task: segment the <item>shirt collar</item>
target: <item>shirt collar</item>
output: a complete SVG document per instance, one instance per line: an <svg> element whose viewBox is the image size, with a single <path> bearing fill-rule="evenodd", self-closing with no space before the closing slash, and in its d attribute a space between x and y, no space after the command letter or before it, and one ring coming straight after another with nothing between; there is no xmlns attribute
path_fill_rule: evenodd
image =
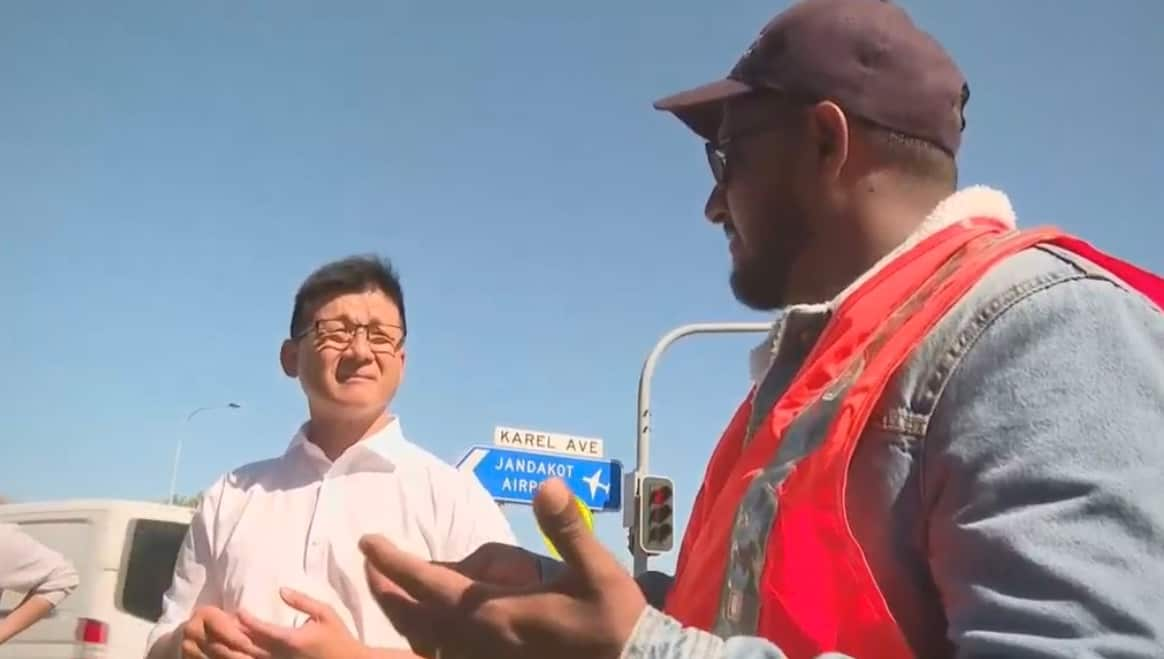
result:
<svg viewBox="0 0 1164 659"><path fill-rule="evenodd" d="M882 258L863 274L831 300L826 302L792 305L782 310L763 342L751 350L749 356L749 369L754 385L760 382L770 365L774 354L782 339L784 320L802 316L827 316L845 299L889 263L933 234L955 224L979 217L988 217L996 219L1013 228L1016 224L1016 215L1008 198L1003 192L986 186L972 186L955 192L940 202L914 231L898 247Z"/></svg>
<svg viewBox="0 0 1164 659"><path fill-rule="evenodd" d="M333 465L321 449L307 438L306 431L308 426L306 422L301 426L292 439L285 454L289 456L301 455L326 464L330 467L348 463L351 470L392 471L398 466L401 449L405 441L399 417L393 416L385 427L359 441L340 456Z"/></svg>

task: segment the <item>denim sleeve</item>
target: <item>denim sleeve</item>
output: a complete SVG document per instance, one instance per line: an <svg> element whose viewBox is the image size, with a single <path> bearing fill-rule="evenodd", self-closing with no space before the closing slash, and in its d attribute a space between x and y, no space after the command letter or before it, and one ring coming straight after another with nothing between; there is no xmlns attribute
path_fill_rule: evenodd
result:
<svg viewBox="0 0 1164 659"><path fill-rule="evenodd" d="M753 637L735 637L726 641L700 630L682 627L678 622L652 606L646 606L624 648L621 659L786 659L786 655L765 639ZM637 580L648 601L659 607L672 581L670 577L657 572L648 572ZM543 582L551 580L561 573L565 564L543 556L537 556ZM819 659L849 659L841 655L830 654Z"/></svg>
<svg viewBox="0 0 1164 659"><path fill-rule="evenodd" d="M923 497L928 508L926 537L931 570L946 612L948 633L960 659L1006 656L1015 659L1080 656L1134 659L1164 657L1164 316L1145 300L1102 279L1082 278L1059 283L1024 297L1003 312L972 341L941 392L923 444Z"/></svg>
<svg viewBox="0 0 1164 659"><path fill-rule="evenodd" d="M787 659L786 655L775 645L763 638L744 636L733 637L725 640L700 630L682 627L677 621L649 606L644 609L630 639L624 648L620 659ZM838 653L819 654L816 659L853 659Z"/></svg>

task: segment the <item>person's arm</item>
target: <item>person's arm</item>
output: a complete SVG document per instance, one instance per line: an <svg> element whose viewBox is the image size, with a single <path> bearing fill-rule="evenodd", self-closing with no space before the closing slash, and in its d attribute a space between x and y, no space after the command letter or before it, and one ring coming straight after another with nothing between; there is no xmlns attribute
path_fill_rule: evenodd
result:
<svg viewBox="0 0 1164 659"><path fill-rule="evenodd" d="M35 595L28 595L16 608L0 619L0 646L49 614L55 606L51 601L43 597Z"/></svg>
<svg viewBox="0 0 1164 659"><path fill-rule="evenodd" d="M0 525L0 590L9 590L25 593L26 597L19 605L0 620L0 645L47 615L77 587L79 580L75 567L60 554L38 542L15 525Z"/></svg>
<svg viewBox="0 0 1164 659"><path fill-rule="evenodd" d="M171 588L163 595L163 613L152 630L147 641L147 659L175 659L181 656L181 626L186 622L197 607L207 605L219 606L221 598L216 583L207 576L214 559L211 532L221 490L226 480L221 480L202 497L178 554Z"/></svg>
<svg viewBox="0 0 1164 659"><path fill-rule="evenodd" d="M929 560L958 659L1099 656L1149 659L1164 655L1164 317L1141 298L1101 280L1081 279L1055 285L1021 299L981 331L953 372L938 401L923 443L923 500L927 510Z"/></svg>

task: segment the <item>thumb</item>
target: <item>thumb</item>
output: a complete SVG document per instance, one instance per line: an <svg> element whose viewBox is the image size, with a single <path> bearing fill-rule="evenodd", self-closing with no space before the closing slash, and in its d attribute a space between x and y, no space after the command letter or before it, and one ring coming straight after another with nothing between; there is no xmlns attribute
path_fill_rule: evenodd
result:
<svg viewBox="0 0 1164 659"><path fill-rule="evenodd" d="M561 479L553 478L542 483L533 501L534 511L541 529L551 541L567 564L583 573L587 580L592 582L621 569L616 560L587 527L573 495L568 486Z"/></svg>
<svg viewBox="0 0 1164 659"><path fill-rule="evenodd" d="M284 602L293 608L323 622L329 622L336 618L336 614L330 606L299 591L285 587L280 589L279 593Z"/></svg>

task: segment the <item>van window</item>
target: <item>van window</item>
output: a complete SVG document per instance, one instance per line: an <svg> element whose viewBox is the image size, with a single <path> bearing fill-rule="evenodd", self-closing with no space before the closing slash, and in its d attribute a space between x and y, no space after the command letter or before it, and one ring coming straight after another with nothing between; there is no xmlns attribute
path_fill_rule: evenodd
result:
<svg viewBox="0 0 1164 659"><path fill-rule="evenodd" d="M161 616L163 595L170 587L178 553L188 528L187 524L149 519L135 519L131 524L124 562L125 567L118 599L120 608L128 614L155 623Z"/></svg>

